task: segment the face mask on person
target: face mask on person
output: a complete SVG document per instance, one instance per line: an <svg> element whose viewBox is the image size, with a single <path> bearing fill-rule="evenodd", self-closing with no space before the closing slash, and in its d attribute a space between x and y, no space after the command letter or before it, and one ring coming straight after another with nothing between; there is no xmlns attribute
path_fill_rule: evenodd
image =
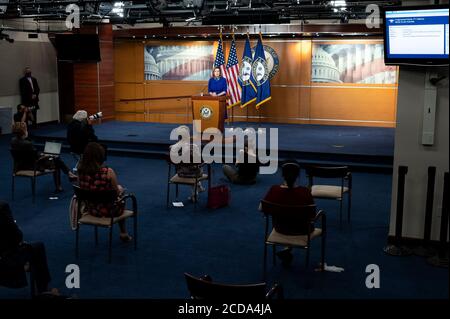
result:
<svg viewBox="0 0 450 319"><path fill-rule="evenodd" d="M31 78L31 72L27 72L26 71L25 76L29 78L30 76Z"/></svg>

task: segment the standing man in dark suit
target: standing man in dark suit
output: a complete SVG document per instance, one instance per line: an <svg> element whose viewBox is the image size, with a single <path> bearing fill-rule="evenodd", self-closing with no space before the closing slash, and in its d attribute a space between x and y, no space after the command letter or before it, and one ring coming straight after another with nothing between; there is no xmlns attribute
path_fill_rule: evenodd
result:
<svg viewBox="0 0 450 319"><path fill-rule="evenodd" d="M37 123L37 110L39 110L39 97L40 89L36 78L32 77L31 70L29 67L26 67L24 71L24 77L21 78L19 82L21 98L21 103L32 111L33 117L33 126L36 127Z"/></svg>

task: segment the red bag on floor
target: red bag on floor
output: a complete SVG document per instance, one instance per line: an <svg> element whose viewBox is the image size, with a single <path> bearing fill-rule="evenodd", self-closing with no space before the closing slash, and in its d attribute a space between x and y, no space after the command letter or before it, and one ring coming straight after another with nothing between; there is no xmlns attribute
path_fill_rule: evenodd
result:
<svg viewBox="0 0 450 319"><path fill-rule="evenodd" d="M230 201L230 188L226 185L221 185L209 188L208 193L208 202L207 207L211 209L216 209L222 207L228 206Z"/></svg>

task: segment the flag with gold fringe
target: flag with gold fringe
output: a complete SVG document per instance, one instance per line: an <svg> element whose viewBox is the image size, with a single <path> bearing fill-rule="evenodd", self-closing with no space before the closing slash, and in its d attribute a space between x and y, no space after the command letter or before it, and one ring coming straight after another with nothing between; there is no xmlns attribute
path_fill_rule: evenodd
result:
<svg viewBox="0 0 450 319"><path fill-rule="evenodd" d="M270 86L269 69L265 57L264 50L262 42L262 36L260 32L255 52L252 67L252 80L254 84L256 84L257 91L256 96L256 109L258 109L265 103L271 100L271 90Z"/></svg>
<svg viewBox="0 0 450 319"><path fill-rule="evenodd" d="M256 101L256 91L257 93L256 87L251 80L252 66L253 61L249 38L247 33L247 38L245 44L243 56L241 65L239 79L239 83L241 87L241 108L245 107L249 104Z"/></svg>

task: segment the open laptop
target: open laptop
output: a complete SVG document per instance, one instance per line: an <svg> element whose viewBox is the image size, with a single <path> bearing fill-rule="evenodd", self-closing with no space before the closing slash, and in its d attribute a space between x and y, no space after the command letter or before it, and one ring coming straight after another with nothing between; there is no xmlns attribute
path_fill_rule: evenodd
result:
<svg viewBox="0 0 450 319"><path fill-rule="evenodd" d="M45 144L43 153L46 155L55 156L59 156L61 152L61 148L62 144L57 142L51 142L47 141Z"/></svg>

